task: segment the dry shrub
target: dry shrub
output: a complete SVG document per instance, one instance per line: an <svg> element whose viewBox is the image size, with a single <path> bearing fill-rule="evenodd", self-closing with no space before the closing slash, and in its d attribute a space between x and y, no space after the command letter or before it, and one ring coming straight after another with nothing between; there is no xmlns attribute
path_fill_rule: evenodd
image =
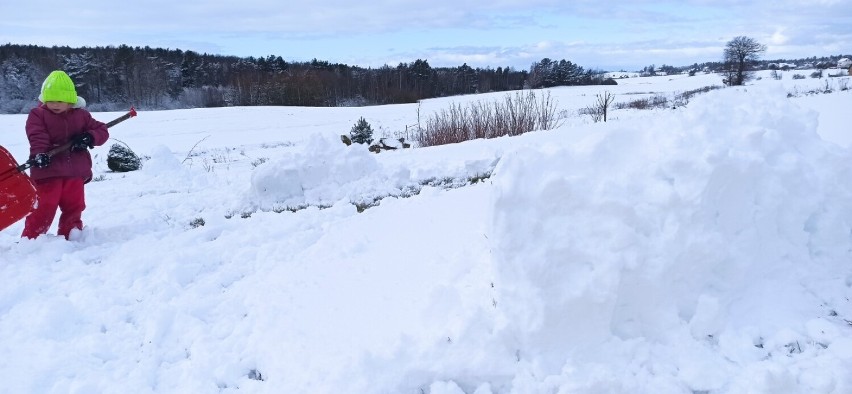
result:
<svg viewBox="0 0 852 394"><path fill-rule="evenodd" d="M492 138L504 136L513 136L536 130L548 130L558 127L559 121L556 111L556 102L547 91L538 96L534 91L519 92L505 95L504 101L486 102L473 102L466 105L455 104L434 114L425 121L425 127L421 128L416 137L420 147L443 145L481 138Z"/></svg>
<svg viewBox="0 0 852 394"><path fill-rule="evenodd" d="M722 88L722 86L706 86L701 88L686 91L674 95L674 98L670 101L666 96L658 94L651 97L641 98L627 102L617 103L614 106L615 109L633 109L644 110L660 108L677 107L687 105L694 96Z"/></svg>
<svg viewBox="0 0 852 394"><path fill-rule="evenodd" d="M667 107L668 100L665 96L659 95L654 95L656 96L643 98L621 103L616 103L614 106L615 109L633 109L644 110L649 109Z"/></svg>

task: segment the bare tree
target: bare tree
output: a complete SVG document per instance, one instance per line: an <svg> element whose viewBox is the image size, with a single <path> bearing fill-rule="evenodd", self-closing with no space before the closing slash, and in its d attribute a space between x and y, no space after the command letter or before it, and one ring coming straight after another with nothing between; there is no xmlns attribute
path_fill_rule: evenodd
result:
<svg viewBox="0 0 852 394"><path fill-rule="evenodd" d="M743 36L737 36L726 44L724 52L724 68L726 77L724 82L730 86L737 86L742 85L753 77L753 68L755 63L760 59L760 55L766 51L766 46L749 37Z"/></svg>

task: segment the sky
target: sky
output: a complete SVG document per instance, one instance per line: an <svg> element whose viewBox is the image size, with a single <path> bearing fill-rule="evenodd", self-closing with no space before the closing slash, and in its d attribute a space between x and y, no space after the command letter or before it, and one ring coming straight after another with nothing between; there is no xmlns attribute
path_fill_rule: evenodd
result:
<svg viewBox="0 0 852 394"><path fill-rule="evenodd" d="M4 2L0 7L0 43L83 46L126 45L160 47L243 57L277 55L289 61L323 60L367 67L426 59L432 66L458 66L526 68L545 57L570 60L585 67L610 71L633 71L652 64L680 66L719 60L725 43L736 36L749 36L768 46L765 57L771 59L852 54L852 0L740 0L632 1L497 0L365 1L280 2L271 0L219 1L171 1L159 0L121 4L103 0L68 3L50 0L45 2Z"/></svg>
<svg viewBox="0 0 852 394"><path fill-rule="evenodd" d="M85 227L68 241L51 231L33 240L21 239L22 221L0 230L0 392L33 394L218 393L618 394L845 394L852 393L852 135L847 131L852 76L794 79L798 71L781 71L779 81L763 70L752 84L694 95L686 105L645 110L612 107L607 122L597 122L577 110L593 103L602 86L560 87L537 92L551 94L564 118L555 129L455 144L370 153L364 145L345 146L339 139L362 115L382 137L450 106L505 100L506 92L424 100L419 104L360 107L241 107L146 111L109 129L112 139L92 150L95 179L86 185ZM679 93L720 84L721 75L702 74L623 79L608 88L619 104L655 96L672 99ZM17 158L27 157L26 114L0 115L0 142ZM105 157L114 144L129 147L144 160L140 170L122 173L110 172ZM122 113L93 112L94 118L108 122ZM0 192L0 208L11 197Z"/></svg>

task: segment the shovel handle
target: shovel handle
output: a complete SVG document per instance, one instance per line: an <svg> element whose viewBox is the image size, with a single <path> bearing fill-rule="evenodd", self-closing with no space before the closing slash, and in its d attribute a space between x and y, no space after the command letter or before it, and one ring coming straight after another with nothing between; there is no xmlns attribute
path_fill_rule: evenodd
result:
<svg viewBox="0 0 852 394"><path fill-rule="evenodd" d="M129 111L121 116L107 123L105 127L110 128L132 117L137 116L137 112L133 106ZM48 156L52 157L57 154L70 148L73 143L74 142L70 141L47 152ZM21 172L32 167L34 164L34 159L30 159L17 167L17 171Z"/></svg>

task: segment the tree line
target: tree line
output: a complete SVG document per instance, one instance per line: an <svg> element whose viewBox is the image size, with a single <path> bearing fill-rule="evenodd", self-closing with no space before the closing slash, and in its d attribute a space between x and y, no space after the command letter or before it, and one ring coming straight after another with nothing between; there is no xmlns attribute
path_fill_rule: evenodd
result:
<svg viewBox="0 0 852 394"><path fill-rule="evenodd" d="M34 105L43 79L51 70L60 69L66 71L76 83L78 92L93 110L117 110L132 105L146 109L162 109L204 107L276 105L287 106L358 106L416 102L421 99L456 95L569 85L598 84L604 82L600 73L588 70L567 60L556 61L546 58L531 65L530 70L517 70L511 67L473 68L466 64L456 67L431 67L427 60L418 59L413 62L375 68L366 68L314 59L308 62L287 62L280 56L242 57L202 54L187 50L121 46L71 48L5 44L0 47L0 113L23 113Z"/></svg>

